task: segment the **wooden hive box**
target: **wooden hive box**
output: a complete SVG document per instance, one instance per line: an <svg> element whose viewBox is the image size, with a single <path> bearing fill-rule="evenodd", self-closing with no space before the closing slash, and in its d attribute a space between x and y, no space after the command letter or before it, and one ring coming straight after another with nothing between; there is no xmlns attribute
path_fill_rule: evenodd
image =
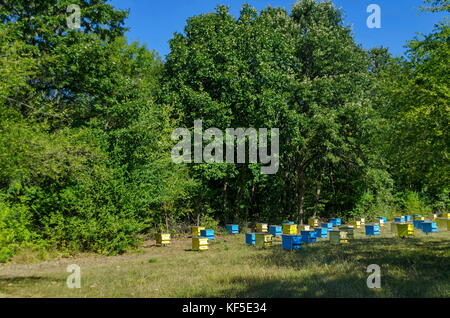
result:
<svg viewBox="0 0 450 318"><path fill-rule="evenodd" d="M432 221L424 221L421 225L422 230L423 232L428 234L429 233L434 233L438 232L437 226L436 222Z"/></svg>
<svg viewBox="0 0 450 318"><path fill-rule="evenodd" d="M321 228L325 228L331 230L333 229L333 227L332 223L321 223Z"/></svg>
<svg viewBox="0 0 450 318"><path fill-rule="evenodd" d="M309 225L299 225L298 228L299 232L304 231L309 231L311 230L311 226Z"/></svg>
<svg viewBox="0 0 450 318"><path fill-rule="evenodd" d="M442 218L449 219L450 219L450 213L441 213L440 217Z"/></svg>
<svg viewBox="0 0 450 318"><path fill-rule="evenodd" d="M448 220L450 219L442 218L437 218L436 220L437 228L443 231L450 229L448 227Z"/></svg>
<svg viewBox="0 0 450 318"><path fill-rule="evenodd" d="M326 228L320 227L322 228L316 228L315 230L317 239L318 238L327 238L328 236L328 228Z"/></svg>
<svg viewBox="0 0 450 318"><path fill-rule="evenodd" d="M274 236L281 236L282 234L282 226L276 225L270 225L269 228L269 233L273 235Z"/></svg>
<svg viewBox="0 0 450 318"><path fill-rule="evenodd" d="M226 227L226 231L230 234L239 234L239 225L235 224L227 224Z"/></svg>
<svg viewBox="0 0 450 318"><path fill-rule="evenodd" d="M369 225L365 225L365 232L367 236L381 235L380 228L379 224L367 224Z"/></svg>
<svg viewBox="0 0 450 318"><path fill-rule="evenodd" d="M273 237L271 234L265 233L256 233L255 236L256 236L255 245L262 248L269 247L271 247L273 244Z"/></svg>
<svg viewBox="0 0 450 318"><path fill-rule="evenodd" d="M416 229L421 229L422 227L422 222L423 224L424 220L417 220L417 219L413 221L413 224Z"/></svg>
<svg viewBox="0 0 450 318"><path fill-rule="evenodd" d="M399 222L392 222L391 225L391 231L394 236L397 236L398 234L397 229L397 225L401 223Z"/></svg>
<svg viewBox="0 0 450 318"><path fill-rule="evenodd" d="M171 236L170 234L162 233L160 234L156 234L155 238L156 242L156 245L162 246L166 246L171 244Z"/></svg>
<svg viewBox="0 0 450 318"><path fill-rule="evenodd" d="M347 232L338 230L330 230L329 232L328 230L330 241L331 243L336 244L347 244L348 242L348 236Z"/></svg>
<svg viewBox="0 0 450 318"><path fill-rule="evenodd" d="M331 223L333 227L337 227L341 225L341 223L342 223L340 218L332 218L331 220L330 218L330 223Z"/></svg>
<svg viewBox="0 0 450 318"><path fill-rule="evenodd" d="M268 233L268 225L265 223L257 223L256 226L256 232L261 233Z"/></svg>
<svg viewBox="0 0 450 318"><path fill-rule="evenodd" d="M346 226L342 226L339 228L342 232L343 231L347 233L347 238L350 239L354 239L354 227L351 225L344 225Z"/></svg>
<svg viewBox="0 0 450 318"><path fill-rule="evenodd" d="M201 251L208 250L208 239L207 237L203 237L195 236L197 237L192 237L192 250L197 251Z"/></svg>
<svg viewBox="0 0 450 318"><path fill-rule="evenodd" d="M283 224L282 227L282 233L288 235L294 235L298 233L297 226L296 224Z"/></svg>
<svg viewBox="0 0 450 318"><path fill-rule="evenodd" d="M209 241L210 240L214 240L215 239L215 235L214 230L210 229L203 229L205 230L201 230L200 233L202 237L207 237Z"/></svg>
<svg viewBox="0 0 450 318"><path fill-rule="evenodd" d="M317 241L317 236L316 231L312 230L304 230L306 231L301 231L302 241L305 243L316 243Z"/></svg>
<svg viewBox="0 0 450 318"><path fill-rule="evenodd" d="M193 226L191 229L191 233L193 237L196 236L201 236L201 235L200 231L205 229L204 227L198 226Z"/></svg>
<svg viewBox="0 0 450 318"><path fill-rule="evenodd" d="M319 219L317 218L309 218L308 221L308 225L312 227L318 227L319 225Z"/></svg>
<svg viewBox="0 0 450 318"><path fill-rule="evenodd" d="M397 230L396 230L398 237L404 238L402 237L410 237L414 236L414 228L413 224L409 223L398 223L396 224Z"/></svg>
<svg viewBox="0 0 450 318"><path fill-rule="evenodd" d="M360 221L361 220L355 220L350 223L354 226L355 229L360 229L362 225Z"/></svg>
<svg viewBox="0 0 450 318"><path fill-rule="evenodd" d="M255 245L256 241L256 237L255 233L246 233L245 238L246 236L246 244L251 245Z"/></svg>
<svg viewBox="0 0 450 318"><path fill-rule="evenodd" d="M289 235L283 234L282 237L282 248L285 250L297 250L302 248L302 236L300 235Z"/></svg>

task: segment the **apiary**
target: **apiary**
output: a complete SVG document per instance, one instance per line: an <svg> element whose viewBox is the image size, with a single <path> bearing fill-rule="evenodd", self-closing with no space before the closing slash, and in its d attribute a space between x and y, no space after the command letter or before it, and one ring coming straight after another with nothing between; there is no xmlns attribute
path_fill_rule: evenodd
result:
<svg viewBox="0 0 450 318"><path fill-rule="evenodd" d="M235 224L227 224L226 227L226 231L230 234L239 234L239 225Z"/></svg>
<svg viewBox="0 0 450 318"><path fill-rule="evenodd" d="M333 228L333 227L332 223L321 223L321 227L324 228L329 229L327 230L332 230Z"/></svg>
<svg viewBox="0 0 450 318"><path fill-rule="evenodd" d="M330 242L336 244L347 244L348 242L348 233L344 231L336 230L330 230L329 233Z"/></svg>
<svg viewBox="0 0 450 318"><path fill-rule="evenodd" d="M156 239L156 245L162 246L166 246L171 244L171 236L170 234L166 234L160 233L162 234L156 234L155 241Z"/></svg>
<svg viewBox="0 0 450 318"><path fill-rule="evenodd" d="M436 222L430 221L424 221L421 225L422 231L425 233L434 233L438 232L437 226Z"/></svg>
<svg viewBox="0 0 450 318"><path fill-rule="evenodd" d="M265 223L257 223L256 226L256 232L261 233L268 233L268 225Z"/></svg>
<svg viewBox="0 0 450 318"><path fill-rule="evenodd" d="M273 244L273 237L271 234L265 233L256 233L255 236L256 236L255 245L259 247L271 247Z"/></svg>
<svg viewBox="0 0 450 318"><path fill-rule="evenodd" d="M269 228L269 233L273 235L274 236L281 236L282 234L282 227L278 225L270 225Z"/></svg>
<svg viewBox="0 0 450 318"><path fill-rule="evenodd" d="M297 226L296 224L283 224L282 227L282 233L288 235L294 235L298 233Z"/></svg>
<svg viewBox="0 0 450 318"><path fill-rule="evenodd" d="M203 227L198 226L194 226L191 228L191 232L192 236L201 236L201 235L200 231L206 229Z"/></svg>
<svg viewBox="0 0 450 318"><path fill-rule="evenodd" d="M203 237L195 236L193 237L192 238L192 250L197 251L209 250L208 249L208 239L207 237Z"/></svg>
<svg viewBox="0 0 450 318"><path fill-rule="evenodd" d="M326 228L320 227L315 229L317 239L318 238L327 238L328 236L328 228Z"/></svg>
<svg viewBox="0 0 450 318"><path fill-rule="evenodd" d="M251 245L255 245L256 241L256 237L255 233L246 233L245 238L246 236L246 244Z"/></svg>
<svg viewBox="0 0 450 318"><path fill-rule="evenodd" d="M316 231L312 230L307 230L305 231L301 231L302 241L306 243L313 243L317 242L317 235Z"/></svg>
<svg viewBox="0 0 450 318"><path fill-rule="evenodd" d="M319 219L315 218L309 218L308 221L308 225L312 227L318 227L319 225Z"/></svg>
<svg viewBox="0 0 450 318"><path fill-rule="evenodd" d="M342 226L339 228L342 232L343 231L347 233L347 238L350 239L354 239L354 227L351 225L344 225L346 226Z"/></svg>
<svg viewBox="0 0 450 318"><path fill-rule="evenodd" d="M330 218L330 223L331 223L333 227L337 227L341 225L341 223L342 223L340 218L332 218L331 220Z"/></svg>
<svg viewBox="0 0 450 318"><path fill-rule="evenodd" d="M302 236L298 235L283 234L282 237L282 248L285 250L297 250L302 248Z"/></svg>
<svg viewBox="0 0 450 318"><path fill-rule="evenodd" d="M367 224L369 225L365 225L365 231L366 235L371 236L378 235L382 234L380 232L380 228L379 224Z"/></svg>
<svg viewBox="0 0 450 318"><path fill-rule="evenodd" d="M214 230L210 229L204 229L206 230L201 230L200 233L202 237L207 237L209 241L210 240L214 240L215 238Z"/></svg>
<svg viewBox="0 0 450 318"><path fill-rule="evenodd" d="M396 232L398 236L399 237L403 238L404 237L409 237L414 236L414 228L413 224L409 223L400 223L396 224Z"/></svg>

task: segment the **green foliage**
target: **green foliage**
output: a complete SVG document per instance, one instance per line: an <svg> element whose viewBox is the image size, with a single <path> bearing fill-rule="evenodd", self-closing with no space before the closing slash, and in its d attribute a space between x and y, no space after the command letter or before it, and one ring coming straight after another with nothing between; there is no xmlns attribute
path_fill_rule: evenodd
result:
<svg viewBox="0 0 450 318"><path fill-rule="evenodd" d="M412 215L416 214L423 215L428 215L431 211L431 209L420 196L417 192L409 191L404 194L403 201L403 207L407 213Z"/></svg>

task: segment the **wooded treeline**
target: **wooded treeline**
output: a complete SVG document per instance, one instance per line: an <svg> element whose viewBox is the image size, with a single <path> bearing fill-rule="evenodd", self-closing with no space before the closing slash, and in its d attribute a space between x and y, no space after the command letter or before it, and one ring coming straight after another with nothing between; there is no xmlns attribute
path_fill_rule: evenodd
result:
<svg viewBox="0 0 450 318"><path fill-rule="evenodd" d="M124 34L127 12L115 9L104 0L59 0L39 1L7 0L0 9L0 260L9 260L20 248L55 248L72 252L120 253L138 244L143 235L153 230L177 231L177 224L200 222L213 226L220 223L261 221L279 223L285 220L305 221L309 216L349 218L355 216L391 215L402 209L410 212L449 211L449 121L450 31L448 19L437 25L432 33L409 41L406 57L393 57L386 48L364 49L354 41L350 28L343 23L342 13L329 2L298 0L289 13L284 9L270 7L259 12L246 4L238 17L231 16L225 6L219 6L215 12L189 18L183 34L175 34L170 43L170 53L164 61L152 51L136 43L128 44ZM259 164L173 164L170 155L174 142L169 136L176 127L192 128L195 120L201 119L205 128L251 127L280 129L280 168L276 175L262 175ZM68 30L66 7L77 3L81 8L81 29ZM428 0L429 10L450 12L449 0Z"/></svg>

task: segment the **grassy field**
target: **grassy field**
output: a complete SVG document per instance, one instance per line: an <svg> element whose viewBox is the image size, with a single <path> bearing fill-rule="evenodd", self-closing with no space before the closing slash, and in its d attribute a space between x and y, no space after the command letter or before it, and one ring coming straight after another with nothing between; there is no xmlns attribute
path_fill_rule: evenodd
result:
<svg viewBox="0 0 450 318"><path fill-rule="evenodd" d="M405 239L393 238L387 224L381 237L368 238L360 232L350 244L341 246L331 245L327 240L305 246L303 250L294 252L282 251L279 241L270 249L258 249L244 244L244 235L218 237L210 246L210 251L198 252L190 251L190 238L178 238L172 247L156 247L149 241L140 253L132 253L111 257L84 255L72 258L63 258L40 263L22 263L17 261L7 264L0 265L0 297L450 297L450 231L427 235L418 230L415 238ZM81 266L81 289L70 289L65 285L68 274L65 270L70 263ZM381 289L369 289L366 284L367 276L366 269L369 264L378 264L381 268Z"/></svg>

